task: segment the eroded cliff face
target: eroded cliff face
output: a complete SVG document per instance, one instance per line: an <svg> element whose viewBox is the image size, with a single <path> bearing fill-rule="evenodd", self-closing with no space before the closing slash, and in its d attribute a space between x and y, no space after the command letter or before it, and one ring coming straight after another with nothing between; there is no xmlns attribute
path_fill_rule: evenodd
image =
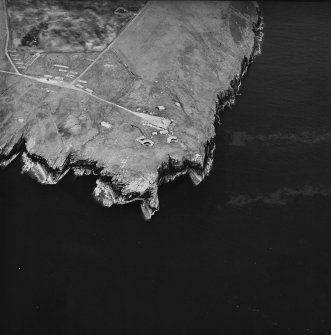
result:
<svg viewBox="0 0 331 335"><path fill-rule="evenodd" d="M51 184L57 183L70 169L77 175L93 174L99 177L93 195L104 207L140 200L143 214L147 220L159 209L158 186L186 173L197 186L211 171L215 146L215 126L225 108L233 104L247 69L261 50L263 22L261 13L256 3L155 1L148 3L129 25L125 28L107 49L95 56L90 65L77 71L72 70L75 62L66 55L43 54L22 73L0 72L1 106L0 121L1 129L0 144L2 166L8 165L16 156L21 156L24 172L31 173L40 183ZM64 74L73 73L73 78L54 79L54 67L59 66ZM80 60L82 55L70 55Z"/></svg>

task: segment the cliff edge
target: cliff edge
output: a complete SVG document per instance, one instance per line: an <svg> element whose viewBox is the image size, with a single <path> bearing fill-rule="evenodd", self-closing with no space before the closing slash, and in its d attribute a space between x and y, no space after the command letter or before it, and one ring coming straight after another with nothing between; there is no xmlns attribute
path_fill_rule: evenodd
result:
<svg viewBox="0 0 331 335"><path fill-rule="evenodd" d="M2 60L0 67L0 148L1 165L5 166L18 156L22 159L24 172L29 172L41 183L49 184L56 183L71 169L77 175L93 174L99 177L93 196L105 206L140 200L144 216L147 220L159 209L158 186L184 174L189 174L194 184L199 184L211 170L215 145L215 124L225 107L232 104L249 65L260 52L263 24L260 10L256 2L149 1L131 14L130 20L102 52L69 50L46 50L38 46L17 45L17 37L11 26L15 12L1 0L0 11L0 56ZM134 9L122 7L115 10L114 15L123 15ZM47 27L46 19L41 17L38 26Z"/></svg>

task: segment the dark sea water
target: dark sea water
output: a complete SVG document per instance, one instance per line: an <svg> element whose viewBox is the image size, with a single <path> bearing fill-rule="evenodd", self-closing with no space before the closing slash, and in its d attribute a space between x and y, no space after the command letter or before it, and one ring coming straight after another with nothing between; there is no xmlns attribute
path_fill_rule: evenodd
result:
<svg viewBox="0 0 331 335"><path fill-rule="evenodd" d="M96 181L93 177L76 178L68 174L57 186L43 186L21 173L19 159L0 172L1 304L3 308L1 334L31 335L114 334L238 334L331 334L331 56L331 3L261 3L265 23L265 38L261 56L256 59L243 83L236 105L223 116L223 125L217 131L217 146L214 166L211 174L199 187L193 187L190 180L184 177L162 187L160 191L161 209L149 223L142 220L138 203L109 209L100 206L90 197Z"/></svg>

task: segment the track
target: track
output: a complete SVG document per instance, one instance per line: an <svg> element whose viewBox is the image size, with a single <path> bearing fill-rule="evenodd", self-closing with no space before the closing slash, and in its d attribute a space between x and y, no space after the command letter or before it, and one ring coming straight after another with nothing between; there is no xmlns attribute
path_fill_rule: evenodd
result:
<svg viewBox="0 0 331 335"><path fill-rule="evenodd" d="M71 83L60 82L53 80L48 80L45 78L38 78L26 75L19 73L15 73L1 70L0 73L4 73L17 76L31 80L36 81L40 83L58 87L68 89L74 90L85 94L90 96L98 100L113 106L117 107L122 110L138 117L144 120L156 128L160 128L167 129L171 122L170 120L163 118L133 111L123 106L117 104L111 101L109 101L98 96L88 92L75 86Z"/></svg>
<svg viewBox="0 0 331 335"><path fill-rule="evenodd" d="M122 34L125 31L138 19L138 17L142 16L143 14L149 6L149 4L151 3L147 2L143 9L131 20L128 24L116 37L94 60L81 74L72 81L72 83L76 82L79 79L99 60L112 46L115 42Z"/></svg>
<svg viewBox="0 0 331 335"><path fill-rule="evenodd" d="M16 73L19 74L19 72L16 67L8 53L9 36L10 36L8 21L8 16L7 9L6 0L2 0L3 6L3 10L5 18L6 30L7 32L5 46L5 53L9 61L13 67Z"/></svg>

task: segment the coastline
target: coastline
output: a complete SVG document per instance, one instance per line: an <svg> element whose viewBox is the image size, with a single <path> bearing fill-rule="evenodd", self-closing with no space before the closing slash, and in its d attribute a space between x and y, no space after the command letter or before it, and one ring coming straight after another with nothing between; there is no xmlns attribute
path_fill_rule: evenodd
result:
<svg viewBox="0 0 331 335"><path fill-rule="evenodd" d="M40 184L55 184L60 181L69 170L73 171L75 175L80 176L92 174L98 177L96 181L97 185L93 193L96 200L105 206L109 207L114 204L125 204L134 201L140 201L142 211L144 215L145 219L150 219L155 212L159 210L158 191L159 186L183 175L188 174L195 185L198 185L210 172L212 168L215 148L215 138L211 137L204 145L204 159L196 156L196 160L185 157L181 160L177 160L169 155L169 159L161 164L157 170L157 175L143 181L139 180L139 187L143 190L142 193L130 191L130 186L124 191L127 185L123 185L120 176L109 173L105 173L96 161L88 160L78 160L69 154L61 168L53 169L48 163L47 159L37 155L29 153L26 146L26 142L23 137L18 141L8 153L4 153L0 156L1 166L5 167L15 159L21 156L22 166L22 173L28 173L37 180ZM254 33L254 43L252 51L249 58L245 56L242 60L240 73L236 74L230 83L230 87L222 91L217 95L216 110L214 117L214 127L220 123L222 113L229 107L235 103L235 97L238 93L243 79L250 65L254 60L257 55L261 54L261 47L263 39L263 19L262 14L258 6L256 6L257 15L258 19L252 28Z"/></svg>

